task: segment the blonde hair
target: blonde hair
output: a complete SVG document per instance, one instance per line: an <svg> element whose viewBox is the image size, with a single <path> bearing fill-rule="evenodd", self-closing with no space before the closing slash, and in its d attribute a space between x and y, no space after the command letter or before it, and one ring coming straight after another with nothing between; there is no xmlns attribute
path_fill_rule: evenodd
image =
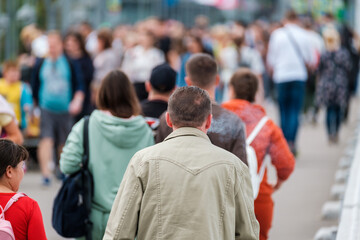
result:
<svg viewBox="0 0 360 240"><path fill-rule="evenodd" d="M335 51L339 49L341 45L341 41L339 32L333 27L328 27L324 29L323 33L322 33L325 45L326 50L331 51Z"/></svg>

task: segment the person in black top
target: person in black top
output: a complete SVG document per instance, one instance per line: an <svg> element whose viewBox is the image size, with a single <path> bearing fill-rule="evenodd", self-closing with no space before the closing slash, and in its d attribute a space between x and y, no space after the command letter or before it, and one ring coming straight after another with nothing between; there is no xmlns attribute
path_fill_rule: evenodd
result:
<svg viewBox="0 0 360 240"><path fill-rule="evenodd" d="M168 104L168 100L170 96L174 90L176 85L176 73L167 63L156 66L152 71L151 76L149 81L145 83L146 89L149 94L147 99L141 102L142 111L145 118L150 127L154 130L157 128L159 122L159 118L167 109Z"/></svg>
<svg viewBox="0 0 360 240"><path fill-rule="evenodd" d="M72 60L77 63L80 68L81 68L81 72L83 77L84 89L85 96L81 113L75 116L75 122L77 122L81 119L86 115L90 115L95 108L94 102L92 102L91 97L91 86L94 76L94 66L91 58L85 47L85 43L82 37L78 32L71 31L67 33L64 39L64 49L67 56Z"/></svg>

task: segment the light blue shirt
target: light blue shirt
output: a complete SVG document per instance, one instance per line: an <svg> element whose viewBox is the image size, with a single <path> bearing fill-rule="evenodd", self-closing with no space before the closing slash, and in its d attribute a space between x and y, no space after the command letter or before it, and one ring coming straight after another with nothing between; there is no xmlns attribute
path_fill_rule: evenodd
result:
<svg viewBox="0 0 360 240"><path fill-rule="evenodd" d="M71 69L69 64L65 56L61 55L55 62L48 58L44 60L40 70L40 83L41 81L39 92L39 103L40 107L53 112L60 113L68 112L69 105L72 99L71 73Z"/></svg>
<svg viewBox="0 0 360 240"><path fill-rule="evenodd" d="M21 102L21 128L24 129L27 127L27 121L26 116L27 112L25 112L25 107L27 106L30 111L33 106L32 93L30 88L28 84L23 83L22 85Z"/></svg>

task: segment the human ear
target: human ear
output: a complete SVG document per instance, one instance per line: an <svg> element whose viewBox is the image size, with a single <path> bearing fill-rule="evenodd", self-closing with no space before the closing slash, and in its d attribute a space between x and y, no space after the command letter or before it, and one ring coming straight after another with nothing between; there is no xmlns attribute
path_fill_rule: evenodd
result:
<svg viewBox="0 0 360 240"><path fill-rule="evenodd" d="M5 173L7 177L8 178L12 178L13 172L13 168L9 165L6 169Z"/></svg>
<svg viewBox="0 0 360 240"><path fill-rule="evenodd" d="M146 92L150 93L148 92L150 92L152 88L150 82L148 81L145 82L145 86Z"/></svg>
<svg viewBox="0 0 360 240"><path fill-rule="evenodd" d="M185 76L185 81L188 86L192 86L193 84L190 78L191 77Z"/></svg>
<svg viewBox="0 0 360 240"><path fill-rule="evenodd" d="M220 75L218 74L216 75L215 86L218 86L220 82Z"/></svg>
<svg viewBox="0 0 360 240"><path fill-rule="evenodd" d="M167 125L171 128L173 128L173 124L170 118L170 116L168 112L166 112L166 121Z"/></svg>
<svg viewBox="0 0 360 240"><path fill-rule="evenodd" d="M211 126L212 118L212 114L209 114L206 120L205 129L208 130Z"/></svg>
<svg viewBox="0 0 360 240"><path fill-rule="evenodd" d="M228 92L230 100L231 99L235 99L235 95L233 86L230 84L229 85Z"/></svg>

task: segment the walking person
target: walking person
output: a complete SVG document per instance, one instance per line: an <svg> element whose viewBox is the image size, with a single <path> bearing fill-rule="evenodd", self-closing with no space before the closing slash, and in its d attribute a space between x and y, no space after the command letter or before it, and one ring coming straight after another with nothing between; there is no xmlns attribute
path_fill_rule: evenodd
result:
<svg viewBox="0 0 360 240"><path fill-rule="evenodd" d="M150 79L151 72L153 68L165 62L165 57L162 51L155 47L155 37L152 33L148 32L139 33L138 38L139 43L134 47L126 51L124 57L121 68L129 77L135 88L139 101L147 100L148 94L145 88L145 82Z"/></svg>
<svg viewBox="0 0 360 240"><path fill-rule="evenodd" d="M84 98L83 84L81 70L76 63L68 58L64 55L62 38L59 32L53 31L48 34L49 52L49 57L42 59L38 59L33 71L32 87L35 104L39 106L41 110L40 137L40 141L38 149L38 157L43 178L43 185L46 186L50 185L51 169L51 162L53 159L53 150L55 145L58 154L60 153L73 124L73 117L77 115L81 112ZM59 178L62 175L58 174Z"/></svg>
<svg viewBox="0 0 360 240"><path fill-rule="evenodd" d="M24 140L23 137L22 133L18 125L18 121L16 119L15 113L14 111L7 101L0 95L0 138L5 138L10 140L18 144L22 144Z"/></svg>
<svg viewBox="0 0 360 240"><path fill-rule="evenodd" d="M319 78L316 91L316 96L317 106L326 106L326 124L329 141L331 143L337 143L339 139L339 129L346 110L350 93L349 90L349 75L352 68L352 63L351 58L347 50L341 47L341 44L339 32L334 28L327 28L323 30L323 35L326 51L320 58L319 71L318 69Z"/></svg>
<svg viewBox="0 0 360 240"><path fill-rule="evenodd" d="M311 65L314 59L312 45L309 39L308 33L298 25L298 19L296 13L293 11L289 11L284 20L284 26L276 30L271 34L268 51L267 59L267 63L273 74L273 79L277 88L279 108L280 108L281 127L285 137L293 153L297 153L296 144L296 139L299 126L299 118L303 103L305 92L306 81L308 77L307 70L307 66Z"/></svg>
<svg viewBox="0 0 360 240"><path fill-rule="evenodd" d="M109 73L103 80L99 90L97 101L97 106L99 110L95 110L91 115L89 121L89 160L88 169L92 173L94 184L94 193L90 217L93 226L92 231L92 239L101 239L104 233L109 214L118 189L128 164L132 156L138 151L154 144L152 132L143 118L140 114L141 110L135 91L127 76L122 71L114 70ZM80 120L72 129L68 137L61 156L60 163L61 171L66 174L71 174L79 170L81 166L83 150L83 131L84 121Z"/></svg>
<svg viewBox="0 0 360 240"><path fill-rule="evenodd" d="M212 144L206 133L211 126L212 116L212 107L211 100L207 92L197 87L183 87L176 90L170 98L166 121L169 126L173 128L173 132L161 143L138 152L134 156L130 162L112 208L103 240L118 239L178 239L217 240L238 239L247 240L258 239L259 227L254 215L251 183L248 168L234 155Z"/></svg>
<svg viewBox="0 0 360 240"><path fill-rule="evenodd" d="M89 54L85 48L85 44L83 39L80 33L74 32L70 32L65 36L64 43L64 49L67 56L71 59L76 62L81 69L83 79L84 87L84 92L85 96L84 99L81 113L75 117L75 122L76 122L86 115L89 115L94 109L94 105L91 101L91 85L93 80L94 74L94 66L91 58Z"/></svg>
<svg viewBox="0 0 360 240"><path fill-rule="evenodd" d="M2 214L5 210L4 218L11 223L12 229L16 240L47 240L46 236L41 211L37 202L29 197L22 193L17 193L21 182L24 176L24 172L25 162L28 158L29 154L25 148L7 139L0 139L0 202ZM12 201L12 205L6 209L7 204L11 204Z"/></svg>
<svg viewBox="0 0 360 240"><path fill-rule="evenodd" d="M269 119L262 128L251 144L256 153L258 171L260 171L262 165L266 164L265 157L268 154L271 158L271 162L276 169L278 182L274 187L267 182L267 171L265 167L265 173L261 182L259 193L254 203L256 217L260 225L260 240L264 240L268 239L268 234L272 224L274 204L272 198L272 193L280 188L283 182L288 179L294 168L295 162L294 157L290 150L281 130L273 121ZM259 123L266 115L265 109L261 106L255 103L259 79L250 69L243 68L235 72L230 81L229 94L231 100L223 104L222 106L238 115L244 122L246 126L247 138L251 134Z"/></svg>
<svg viewBox="0 0 360 240"><path fill-rule="evenodd" d="M32 110L33 102L30 86L26 83L20 81L21 75L20 68L17 62L13 61L7 61L3 63L3 77L0 81L0 95L4 96L8 102L12 106L16 116L17 121L19 122L19 128L26 131Z"/></svg>
<svg viewBox="0 0 360 240"><path fill-rule="evenodd" d="M150 80L145 83L145 86L148 93L148 99L142 101L141 104L143 114L147 122L152 129L156 130L159 125L159 119L162 114L167 111L168 103L168 99L175 89L176 85L176 78L177 74L166 62L154 68L151 73Z"/></svg>
<svg viewBox="0 0 360 240"><path fill-rule="evenodd" d="M186 64L186 75L185 80L187 85L200 87L208 92L212 101L212 112L213 118L211 127L207 133L213 144L222 148L234 154L246 164L247 164L247 159L245 141L245 128L244 124L240 118L231 112L223 108L215 102L215 90L220 81L219 77L217 64L214 59L210 55L202 53L192 55ZM156 142L158 143L163 141L172 131L172 130L166 123L165 115L163 114L160 119L160 124L156 132Z"/></svg>

